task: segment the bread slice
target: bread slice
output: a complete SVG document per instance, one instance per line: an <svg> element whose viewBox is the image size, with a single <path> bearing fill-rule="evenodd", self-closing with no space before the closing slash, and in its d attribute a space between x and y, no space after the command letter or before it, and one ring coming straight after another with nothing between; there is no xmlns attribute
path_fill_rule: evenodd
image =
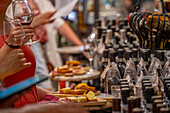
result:
<svg viewBox="0 0 170 113"><path fill-rule="evenodd" d="M71 92L71 88L62 88L64 89L60 89L59 92L65 94L70 94Z"/></svg>
<svg viewBox="0 0 170 113"><path fill-rule="evenodd" d="M66 97L66 99L67 101L75 103L80 102L82 103L87 102L87 98L85 97Z"/></svg>

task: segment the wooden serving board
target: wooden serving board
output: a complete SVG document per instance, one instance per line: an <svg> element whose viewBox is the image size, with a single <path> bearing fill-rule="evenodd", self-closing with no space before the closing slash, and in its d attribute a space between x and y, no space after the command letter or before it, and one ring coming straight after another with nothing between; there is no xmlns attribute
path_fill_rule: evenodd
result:
<svg viewBox="0 0 170 113"><path fill-rule="evenodd" d="M96 101L87 102L81 103L75 103L73 104L77 104L84 107L98 106L102 106L107 104L107 100L98 100ZM66 104L69 103L69 102L62 101L63 98L61 98L60 101L61 102ZM72 102L70 102L70 103L71 103Z"/></svg>
<svg viewBox="0 0 170 113"><path fill-rule="evenodd" d="M100 93L102 94L95 97L100 100L100 99L103 100L107 100L108 102L112 102L113 100L113 96L108 94Z"/></svg>
<svg viewBox="0 0 170 113"><path fill-rule="evenodd" d="M50 95L61 98L68 97L83 96L84 95L78 95L66 94L54 93L48 93L48 95Z"/></svg>
<svg viewBox="0 0 170 113"><path fill-rule="evenodd" d="M102 106L107 104L107 100L100 100L92 102L81 103L77 103L80 105L85 107L96 106Z"/></svg>
<svg viewBox="0 0 170 113"><path fill-rule="evenodd" d="M48 93L48 95L50 95L61 98L68 97L82 96L84 95L79 95L65 94L61 94L58 92L51 92L53 93ZM94 94L97 96L97 95L101 95L101 93L102 92L98 91Z"/></svg>

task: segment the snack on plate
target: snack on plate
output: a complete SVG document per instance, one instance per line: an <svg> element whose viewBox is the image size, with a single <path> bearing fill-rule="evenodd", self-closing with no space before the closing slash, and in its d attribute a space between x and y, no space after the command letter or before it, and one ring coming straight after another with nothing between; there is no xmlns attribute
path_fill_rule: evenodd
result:
<svg viewBox="0 0 170 113"><path fill-rule="evenodd" d="M59 90L60 93L69 94L71 93L71 88L64 88Z"/></svg>
<svg viewBox="0 0 170 113"><path fill-rule="evenodd" d="M87 91L85 90L71 90L71 94L74 95L81 95L85 93Z"/></svg>
<svg viewBox="0 0 170 113"><path fill-rule="evenodd" d="M82 75L86 73L87 72L81 69L78 70L77 68L77 70L73 70L74 75Z"/></svg>
<svg viewBox="0 0 170 113"><path fill-rule="evenodd" d="M87 89L88 85L85 83L80 83L74 88L77 89Z"/></svg>
<svg viewBox="0 0 170 113"><path fill-rule="evenodd" d="M94 91L95 89L95 87L88 86L88 90L90 91Z"/></svg>
<svg viewBox="0 0 170 113"><path fill-rule="evenodd" d="M88 100L94 100L92 101L97 100L95 96L95 93L93 91L89 91L86 96L87 96Z"/></svg>
<svg viewBox="0 0 170 113"><path fill-rule="evenodd" d="M72 77L74 75L73 72L71 72L63 74L67 77Z"/></svg>
<svg viewBox="0 0 170 113"><path fill-rule="evenodd" d="M57 76L61 76L63 74L58 72L59 71L52 71L51 77L52 76L53 77Z"/></svg>
<svg viewBox="0 0 170 113"><path fill-rule="evenodd" d="M93 91L95 90L95 87L88 86L86 83L82 83L78 84L75 88L76 89L80 89Z"/></svg>
<svg viewBox="0 0 170 113"><path fill-rule="evenodd" d="M57 70L59 73L68 73L72 72L72 70L68 68L69 67L65 65L65 66L58 67Z"/></svg>
<svg viewBox="0 0 170 113"><path fill-rule="evenodd" d="M70 102L76 102L74 103L80 102L85 103L83 102L87 102L87 98L85 97L66 97L66 100Z"/></svg>
<svg viewBox="0 0 170 113"><path fill-rule="evenodd" d="M67 61L66 64L67 66L71 67L75 66L79 66L81 63L78 61Z"/></svg>
<svg viewBox="0 0 170 113"><path fill-rule="evenodd" d="M60 98L70 97L74 97L74 95L69 94L65 94L53 93L48 93L48 95L50 95Z"/></svg>

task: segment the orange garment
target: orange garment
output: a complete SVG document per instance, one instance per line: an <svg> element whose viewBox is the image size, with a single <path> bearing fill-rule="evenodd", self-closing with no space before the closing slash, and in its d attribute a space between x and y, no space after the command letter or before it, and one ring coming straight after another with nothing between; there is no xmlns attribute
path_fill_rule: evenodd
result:
<svg viewBox="0 0 170 113"><path fill-rule="evenodd" d="M9 76L5 78L4 83L3 83L5 87L8 87L13 85L21 81L34 76L35 75L36 63L35 57L33 52L30 46L28 45L23 45L21 48L24 54L25 59L26 57L27 62L31 62L31 67L24 69L19 72ZM36 86L34 86L32 87L28 90L21 93L21 97L14 105L15 108L18 108L23 106L27 104L36 103L40 100L39 99L37 92ZM2 36L0 36L0 48L4 45L4 41Z"/></svg>

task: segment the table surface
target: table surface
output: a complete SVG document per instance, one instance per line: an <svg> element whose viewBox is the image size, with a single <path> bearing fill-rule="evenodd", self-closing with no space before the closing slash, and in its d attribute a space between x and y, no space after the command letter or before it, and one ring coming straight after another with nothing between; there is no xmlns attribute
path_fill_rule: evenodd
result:
<svg viewBox="0 0 170 113"><path fill-rule="evenodd" d="M75 75L72 77L67 77L63 75L64 76L59 76L51 77L51 72L49 76L50 76L51 80L56 81L72 81L76 82L77 81L88 80L97 79L100 75L100 71L96 71L96 70L92 73L87 72L86 74L82 75Z"/></svg>

